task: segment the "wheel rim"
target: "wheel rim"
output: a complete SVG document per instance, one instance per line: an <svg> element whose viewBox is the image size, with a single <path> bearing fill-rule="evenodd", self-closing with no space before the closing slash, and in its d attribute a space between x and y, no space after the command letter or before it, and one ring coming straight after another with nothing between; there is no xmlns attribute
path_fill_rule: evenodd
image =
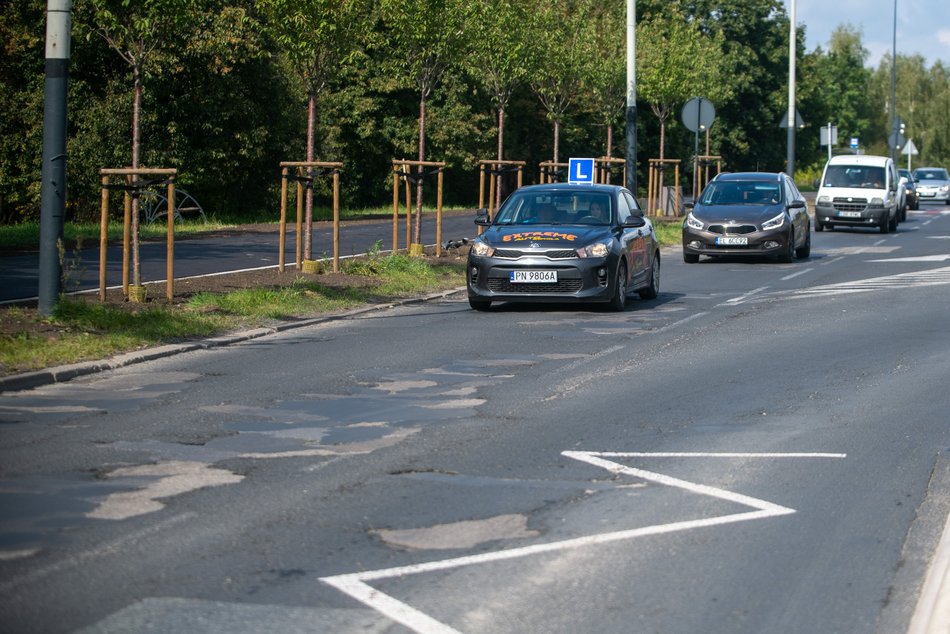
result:
<svg viewBox="0 0 950 634"><path fill-rule="evenodd" d="M652 275L652 279L653 289L654 293L657 293L659 289L660 273L660 262L658 257L654 259Z"/></svg>

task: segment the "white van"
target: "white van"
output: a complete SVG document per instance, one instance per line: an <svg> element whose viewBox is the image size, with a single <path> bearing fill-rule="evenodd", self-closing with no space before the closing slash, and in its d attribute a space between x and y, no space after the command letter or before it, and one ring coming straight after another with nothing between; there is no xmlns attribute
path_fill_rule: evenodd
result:
<svg viewBox="0 0 950 634"><path fill-rule="evenodd" d="M840 155L832 158L825 166L818 193L815 210L815 230L820 231L836 225L863 227L878 227L882 234L895 230L899 219L900 196L898 172L892 159L881 156L855 155Z"/></svg>

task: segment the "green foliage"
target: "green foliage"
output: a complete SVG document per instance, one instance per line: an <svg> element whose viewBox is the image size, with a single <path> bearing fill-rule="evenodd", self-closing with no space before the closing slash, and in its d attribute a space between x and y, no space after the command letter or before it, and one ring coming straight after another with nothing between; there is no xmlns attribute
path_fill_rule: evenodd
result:
<svg viewBox="0 0 950 634"><path fill-rule="evenodd" d="M576 0L91 0L74 3L69 113L67 221L97 222L99 210L99 168L129 166L136 63L141 81L141 165L178 168L178 184L196 197L209 214L230 218L278 219L280 161L305 159L308 95L315 91L315 153L317 160L343 160L341 191L344 208L384 206L391 200L391 159L418 156L420 100L426 98L426 158L446 161L445 203L472 204L477 198L477 161L498 154L498 107L505 107L503 157L528 161L527 184L537 180L536 164L554 156L600 155L606 126L622 124L625 89L625 3ZM638 132L640 164L660 155L660 114L663 122L663 155L690 163L694 138L677 120L683 101L700 93L714 102L718 114L711 131L711 151L724 157L725 169L783 170L787 138L777 122L787 110L788 21L783 0L638 0ZM45 2L24 0L6 4L0 15L0 109L0 223L36 221L39 215ZM884 152L890 125L890 59L869 70L860 31L844 25L834 33L828 50L804 51L804 29L799 29L798 106L808 125L797 138L798 165L824 163L817 131L830 120L843 140L857 135L867 151ZM913 163L950 164L950 73L946 65L898 55L897 111L907 123L907 134L922 153ZM315 205L330 206L328 179L316 183ZM425 182L425 205L434 205L434 179ZM121 215L121 203L113 204L114 219Z"/></svg>

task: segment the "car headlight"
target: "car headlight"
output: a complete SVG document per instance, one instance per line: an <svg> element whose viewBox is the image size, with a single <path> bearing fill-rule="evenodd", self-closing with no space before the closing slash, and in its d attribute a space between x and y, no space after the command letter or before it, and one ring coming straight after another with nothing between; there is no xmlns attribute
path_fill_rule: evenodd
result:
<svg viewBox="0 0 950 634"><path fill-rule="evenodd" d="M869 202L869 206L871 207L875 207L879 208L884 206L884 200L881 198L872 198Z"/></svg>
<svg viewBox="0 0 950 634"><path fill-rule="evenodd" d="M688 213L686 220L686 225L693 229L701 230L704 228L704 224L691 213Z"/></svg>
<svg viewBox="0 0 950 634"><path fill-rule="evenodd" d="M473 242L471 250L474 255L480 257L491 257L493 254L495 249L482 240L477 240Z"/></svg>
<svg viewBox="0 0 950 634"><path fill-rule="evenodd" d="M610 251L611 241L601 241L576 250L580 258L581 257L606 257Z"/></svg>
<svg viewBox="0 0 950 634"><path fill-rule="evenodd" d="M785 220L785 216L784 212L771 219L765 222L761 226L762 230L768 230L778 228L784 224Z"/></svg>
<svg viewBox="0 0 950 634"><path fill-rule="evenodd" d="M831 203L831 197L826 195L822 195L824 196L819 196L817 199L817 203L823 205Z"/></svg>
<svg viewBox="0 0 950 634"><path fill-rule="evenodd" d="M940 187L940 191L942 192L946 192L950 191L950 186L946 185Z"/></svg>

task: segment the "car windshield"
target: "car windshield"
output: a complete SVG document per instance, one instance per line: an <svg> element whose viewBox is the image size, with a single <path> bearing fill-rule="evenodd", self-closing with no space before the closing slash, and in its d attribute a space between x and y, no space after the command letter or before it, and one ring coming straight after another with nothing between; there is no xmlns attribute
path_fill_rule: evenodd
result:
<svg viewBox="0 0 950 634"><path fill-rule="evenodd" d="M866 188L871 189L883 189L886 180L884 167L860 165L829 165L826 170L822 185L828 187Z"/></svg>
<svg viewBox="0 0 950 634"><path fill-rule="evenodd" d="M610 225L615 215L611 195L603 193L567 191L516 191L501 207L494 220L494 224L545 225L575 224L588 225Z"/></svg>
<svg viewBox="0 0 950 634"><path fill-rule="evenodd" d="M701 197L701 204L706 205L770 205L782 202L782 188L778 182L755 181L713 181L706 188Z"/></svg>
<svg viewBox="0 0 950 634"><path fill-rule="evenodd" d="M947 171L944 169L925 169L923 170L916 170L914 174L917 180L949 180Z"/></svg>

